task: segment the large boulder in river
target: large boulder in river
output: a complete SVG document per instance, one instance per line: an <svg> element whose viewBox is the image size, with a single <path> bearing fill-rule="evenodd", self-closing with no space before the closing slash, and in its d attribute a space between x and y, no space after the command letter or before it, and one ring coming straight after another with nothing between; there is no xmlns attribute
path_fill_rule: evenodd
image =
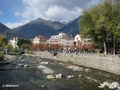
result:
<svg viewBox="0 0 120 90"><path fill-rule="evenodd" d="M109 85L109 89L115 89L119 87L119 83L117 82L113 82Z"/></svg>
<svg viewBox="0 0 120 90"><path fill-rule="evenodd" d="M25 65L20 63L16 65L19 67L23 67Z"/></svg>
<svg viewBox="0 0 120 90"><path fill-rule="evenodd" d="M68 79L70 79L74 77L74 75L71 75L67 76Z"/></svg>
<svg viewBox="0 0 120 90"><path fill-rule="evenodd" d="M52 75L47 75L47 79L53 79L56 78Z"/></svg>
<svg viewBox="0 0 120 90"><path fill-rule="evenodd" d="M63 77L61 73L56 75L56 79L62 78Z"/></svg>
<svg viewBox="0 0 120 90"><path fill-rule="evenodd" d="M27 64L25 64L24 67L29 67L29 65Z"/></svg>

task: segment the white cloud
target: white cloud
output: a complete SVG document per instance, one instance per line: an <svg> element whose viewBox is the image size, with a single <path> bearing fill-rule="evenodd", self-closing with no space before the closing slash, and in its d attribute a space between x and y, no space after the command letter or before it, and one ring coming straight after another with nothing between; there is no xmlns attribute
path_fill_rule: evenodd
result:
<svg viewBox="0 0 120 90"><path fill-rule="evenodd" d="M61 22L66 21L67 22L71 20L71 19L75 19L76 18L80 15L81 15L82 11L83 10L77 7L74 8L74 10L70 11L65 8L64 8L60 6L61 7L55 6L53 6L49 8L48 11L45 12L45 14L48 20L50 17L50 20L54 20L55 22L55 20L59 21L63 21Z"/></svg>
<svg viewBox="0 0 120 90"><path fill-rule="evenodd" d="M26 19L31 19L29 18L35 19L39 17L47 20L61 21L65 21L67 22L71 20L71 19L75 19L76 18L82 14L82 10L83 10L81 6L80 8L81 4L81 1L77 0L73 1L67 0L30 0L32 1L27 0L23 0L23 4L25 5L25 9L23 13L22 12L22 16Z"/></svg>
<svg viewBox="0 0 120 90"><path fill-rule="evenodd" d="M102 0L30 0L32 1L27 0L23 0L23 3L26 7L24 12L22 13L23 17L29 19L27 18L31 19L29 18L35 19L39 17L44 19L51 20L65 21L67 22L72 19L74 19L81 15L82 13L83 8L87 8L93 5L98 4L98 3L104 1Z"/></svg>
<svg viewBox="0 0 120 90"><path fill-rule="evenodd" d="M91 2L88 2L87 5L88 8L97 4L104 1L105 0L91 0Z"/></svg>
<svg viewBox="0 0 120 90"><path fill-rule="evenodd" d="M26 18L27 19L31 17L32 13L31 9L32 11L32 9L28 7L26 7L26 11L22 13L23 18ZM33 11L33 13L34 13L34 12Z"/></svg>
<svg viewBox="0 0 120 90"><path fill-rule="evenodd" d="M19 12L15 12L15 16L20 16L22 14Z"/></svg>
<svg viewBox="0 0 120 90"><path fill-rule="evenodd" d="M4 15L4 14L0 9L0 15Z"/></svg>
<svg viewBox="0 0 120 90"><path fill-rule="evenodd" d="M10 23L5 23L6 26L12 29L12 28L16 28L17 27L25 24L29 22L29 20L23 20L20 22L11 23L9 22Z"/></svg>
<svg viewBox="0 0 120 90"><path fill-rule="evenodd" d="M11 23L7 23L6 25L11 28L13 28L24 24L39 17L46 20L61 21L67 22L76 18L81 15L82 15L82 10L86 8L89 8L90 6L98 4L98 3L104 1L102 0L22 0L23 6L24 6L23 8L25 9L19 11L23 11L21 12L16 11L15 14L15 16L22 16L23 20L21 22ZM1 11L0 11L1 14L3 12Z"/></svg>
<svg viewBox="0 0 120 90"><path fill-rule="evenodd" d="M56 6L51 6L46 12L45 10L45 14L48 20L49 18L53 20L56 19L61 20L63 17L63 15L65 19L66 15L64 15L68 13L67 12L69 11L64 8Z"/></svg>

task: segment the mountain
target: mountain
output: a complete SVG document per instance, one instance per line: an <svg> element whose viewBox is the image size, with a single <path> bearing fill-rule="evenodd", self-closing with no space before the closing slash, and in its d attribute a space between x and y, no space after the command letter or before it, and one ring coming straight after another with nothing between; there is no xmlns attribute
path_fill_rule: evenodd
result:
<svg viewBox="0 0 120 90"><path fill-rule="evenodd" d="M56 30L60 29L60 28L64 27L64 24L63 24L59 22L57 22L47 21L40 18L37 19L28 23L24 25L13 29L15 31L16 31L25 38L34 38L35 36L42 35L48 38L52 35L56 34Z"/></svg>
<svg viewBox="0 0 120 90"><path fill-rule="evenodd" d="M67 34L74 36L73 37L77 34L81 32L80 31L77 23L79 22L77 21L81 18L79 17L67 23L67 25L66 25L62 28L56 31L59 32L57 33L63 32Z"/></svg>
<svg viewBox="0 0 120 90"><path fill-rule="evenodd" d="M1 23L0 24L0 32L4 31L10 28L8 28L8 27Z"/></svg>
<svg viewBox="0 0 120 90"><path fill-rule="evenodd" d="M7 39L9 39L13 37L17 36L17 32L16 32L12 30L6 26L4 24L0 23L0 35L4 35Z"/></svg>
<svg viewBox="0 0 120 90"><path fill-rule="evenodd" d="M54 22L50 21L48 22L52 24L50 26L56 30L58 30L65 26L65 23L63 23L56 21L52 21Z"/></svg>
<svg viewBox="0 0 120 90"><path fill-rule="evenodd" d="M50 38L50 36L55 35L56 35L61 32L63 32L70 35L70 34L74 36L79 33L79 29L77 23L80 17L76 18L75 20L73 20L66 24L65 22L63 23L56 21L50 21L39 18L37 18L37 19L30 22L26 24L13 29L15 31L19 34L23 36L25 38L34 38L35 36L42 35L48 38Z"/></svg>

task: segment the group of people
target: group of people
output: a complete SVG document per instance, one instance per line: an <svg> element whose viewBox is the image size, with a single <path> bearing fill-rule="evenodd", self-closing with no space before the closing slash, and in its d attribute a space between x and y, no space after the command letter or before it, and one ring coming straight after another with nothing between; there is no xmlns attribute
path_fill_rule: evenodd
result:
<svg viewBox="0 0 120 90"><path fill-rule="evenodd" d="M61 52L66 53L71 53L69 54L73 53L77 54L81 53L85 53L87 51L75 48L74 49L68 48L63 48Z"/></svg>

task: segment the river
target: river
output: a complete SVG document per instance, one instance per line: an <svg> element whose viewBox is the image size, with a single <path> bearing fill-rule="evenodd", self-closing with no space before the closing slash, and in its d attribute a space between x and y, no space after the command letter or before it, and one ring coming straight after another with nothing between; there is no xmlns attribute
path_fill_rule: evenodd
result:
<svg viewBox="0 0 120 90"><path fill-rule="evenodd" d="M15 56L8 56L6 60L4 60L4 62L8 62L9 60L9 63L1 63L0 66L0 90L110 90L107 88L101 89L97 87L100 85L100 84L106 81L111 82L116 82L120 83L120 75L117 75L103 71L95 69L84 67L83 66L71 65L71 63L65 63L52 60L48 59L46 59L34 56L22 55L17 55ZM62 74L62 77L58 79L58 78L51 79L47 79L47 76L50 75L56 76L58 74ZM49 71L48 73L45 73L43 69L45 67L50 70ZM70 78L67 77L70 76L74 76ZM41 66L42 66L42 68L38 67Z"/></svg>

